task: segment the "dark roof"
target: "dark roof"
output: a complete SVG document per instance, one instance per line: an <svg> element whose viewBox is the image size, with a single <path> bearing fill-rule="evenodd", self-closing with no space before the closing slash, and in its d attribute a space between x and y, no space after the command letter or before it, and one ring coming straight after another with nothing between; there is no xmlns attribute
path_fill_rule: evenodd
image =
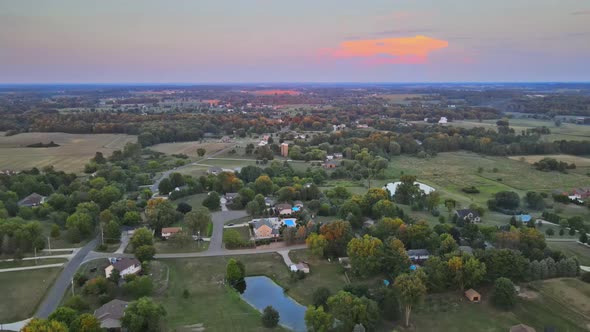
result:
<svg viewBox="0 0 590 332"><path fill-rule="evenodd" d="M41 204L41 203L45 197L41 195L36 193L32 193L17 203L20 206L33 206Z"/></svg>
<svg viewBox="0 0 590 332"><path fill-rule="evenodd" d="M282 204L277 204L276 207L278 210L288 209L291 209L292 207L292 205L288 203L280 203Z"/></svg>
<svg viewBox="0 0 590 332"><path fill-rule="evenodd" d="M226 193L225 196L226 199L230 199L232 200L236 198L239 194L237 193Z"/></svg>
<svg viewBox="0 0 590 332"><path fill-rule="evenodd" d="M222 172L222 168L221 167L213 166L215 167L211 167L207 170L210 172Z"/></svg>
<svg viewBox="0 0 590 332"><path fill-rule="evenodd" d="M124 257L120 258L118 258L118 260L113 264L113 267L119 271L122 271L132 266L141 266L141 264L138 259L134 258Z"/></svg>
<svg viewBox="0 0 590 332"><path fill-rule="evenodd" d="M470 209L459 209L461 210L456 210L456 214L457 214L459 218L464 218L468 217L469 214L472 214L474 218L475 217L480 217L478 212L474 210Z"/></svg>
<svg viewBox="0 0 590 332"><path fill-rule="evenodd" d="M94 315L97 319L101 321L109 319L116 320L120 320L124 316L124 312L129 303L125 301L114 299L95 310Z"/></svg>
<svg viewBox="0 0 590 332"><path fill-rule="evenodd" d="M426 249L409 249L411 250L407 250L408 257L409 256L425 256L430 255L429 251Z"/></svg>

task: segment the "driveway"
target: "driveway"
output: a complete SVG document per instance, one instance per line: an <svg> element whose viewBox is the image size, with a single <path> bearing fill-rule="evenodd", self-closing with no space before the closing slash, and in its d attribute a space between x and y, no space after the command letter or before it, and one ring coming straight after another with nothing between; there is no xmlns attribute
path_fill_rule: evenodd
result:
<svg viewBox="0 0 590 332"><path fill-rule="evenodd" d="M233 211L220 211L212 213L213 230L208 250L205 252L211 252L216 253L223 252L224 250L222 242L223 234L223 227L226 222L237 219L247 216L246 212L242 210L237 211Z"/></svg>

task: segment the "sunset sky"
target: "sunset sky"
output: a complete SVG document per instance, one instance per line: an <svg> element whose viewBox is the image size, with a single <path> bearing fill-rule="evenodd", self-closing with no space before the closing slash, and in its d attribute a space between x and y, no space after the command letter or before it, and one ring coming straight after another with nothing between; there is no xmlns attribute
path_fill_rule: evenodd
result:
<svg viewBox="0 0 590 332"><path fill-rule="evenodd" d="M485 1L463 0L296 0L143 0L139 1L105 0L2 0L0 4L0 83L212 83L235 82L417 82L482 81L590 81L590 0L507 0Z"/></svg>

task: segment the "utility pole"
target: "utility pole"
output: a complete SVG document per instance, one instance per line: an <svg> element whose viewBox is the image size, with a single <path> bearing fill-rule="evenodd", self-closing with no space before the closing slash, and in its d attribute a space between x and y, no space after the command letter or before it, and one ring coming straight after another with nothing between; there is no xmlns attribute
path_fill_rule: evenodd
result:
<svg viewBox="0 0 590 332"><path fill-rule="evenodd" d="M49 255L51 255L51 249L50 236L47 237L48 243Z"/></svg>
<svg viewBox="0 0 590 332"><path fill-rule="evenodd" d="M72 277L71 282L71 286L72 296L75 296L74 289L74 281Z"/></svg>
<svg viewBox="0 0 590 332"><path fill-rule="evenodd" d="M36 250L36 246L34 249L35 261L35 265L38 265L37 255Z"/></svg>
<svg viewBox="0 0 590 332"><path fill-rule="evenodd" d="M104 233L102 223L100 223L101 235L101 245L104 244Z"/></svg>

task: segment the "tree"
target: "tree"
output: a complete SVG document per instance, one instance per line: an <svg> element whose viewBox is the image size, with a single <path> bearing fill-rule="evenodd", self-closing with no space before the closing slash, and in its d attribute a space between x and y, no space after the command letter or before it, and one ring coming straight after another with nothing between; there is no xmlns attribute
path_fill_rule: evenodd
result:
<svg viewBox="0 0 590 332"><path fill-rule="evenodd" d="M267 328L273 328L277 326L279 322L280 317L278 311L277 311L271 306L267 306L263 311L263 313L261 319L263 326Z"/></svg>
<svg viewBox="0 0 590 332"><path fill-rule="evenodd" d="M174 186L172 184L171 180L168 178L163 178L158 185L158 190L161 194L166 195L173 191L174 190Z"/></svg>
<svg viewBox="0 0 590 332"><path fill-rule="evenodd" d="M153 245L153 236L151 231L145 227L143 227L135 230L130 240L131 245L135 248L140 248L138 247L149 245Z"/></svg>
<svg viewBox="0 0 590 332"><path fill-rule="evenodd" d="M350 223L348 221L340 220L336 220L322 225L320 228L320 234L324 236L328 242L327 248L326 246L324 255L332 256L336 257L345 255L348 242L349 242L352 237L352 231Z"/></svg>
<svg viewBox="0 0 590 332"><path fill-rule="evenodd" d="M317 307L326 307L328 298L332 295L329 289L325 287L320 287L316 289L312 295L313 299L313 305Z"/></svg>
<svg viewBox="0 0 590 332"><path fill-rule="evenodd" d="M50 235L52 238L59 238L61 232L60 227L56 224L52 224L51 226L51 230Z"/></svg>
<svg viewBox="0 0 590 332"><path fill-rule="evenodd" d="M579 242L583 243L587 243L588 241L588 237L586 231L582 231L579 238Z"/></svg>
<svg viewBox="0 0 590 332"><path fill-rule="evenodd" d="M203 202L202 205L208 208L209 210L214 211L219 210L221 206L220 201L220 195L216 192L214 191L209 193Z"/></svg>
<svg viewBox="0 0 590 332"><path fill-rule="evenodd" d="M128 329L129 332L156 332L161 330L161 320L166 314L166 312L162 305L156 303L151 299L147 297L143 297L138 300L130 303L125 310L125 313L122 319L122 326Z"/></svg>
<svg viewBox="0 0 590 332"><path fill-rule="evenodd" d="M313 332L328 332L332 328L334 321L333 316L329 313L324 311L323 306L313 306L308 306L308 307L305 313L305 320L308 331Z"/></svg>
<svg viewBox="0 0 590 332"><path fill-rule="evenodd" d="M391 219L393 218L384 218L377 223L373 232L375 236L383 240L396 235L399 228L405 223L399 218Z"/></svg>
<svg viewBox="0 0 590 332"><path fill-rule="evenodd" d="M330 309L330 313L343 324L343 330L348 331L352 330L356 324L361 324L369 329L372 329L378 321L380 315L378 306L376 302L365 297L360 298L346 291L340 291L328 299L328 306Z"/></svg>
<svg viewBox="0 0 590 332"><path fill-rule="evenodd" d="M149 261L153 259L156 253L156 248L152 245L143 245L145 246L141 246L134 249L134 253L138 260L142 262L144 262Z"/></svg>
<svg viewBox="0 0 590 332"><path fill-rule="evenodd" d="M492 293L491 300L494 305L499 308L506 310L508 310L514 307L516 303L516 299L517 295L514 285L510 279L503 277L496 279Z"/></svg>
<svg viewBox="0 0 590 332"><path fill-rule="evenodd" d="M438 207L440 203L440 193L437 191L432 192L426 196L426 205L429 211L432 211Z"/></svg>
<svg viewBox="0 0 590 332"><path fill-rule="evenodd" d="M381 262L383 255L383 242L377 238L365 235L361 238L353 238L348 244L347 249L347 253L350 258L352 266L356 273L363 275L369 275L378 272L381 268Z"/></svg>
<svg viewBox="0 0 590 332"><path fill-rule="evenodd" d="M25 326L24 326L21 332L67 332L68 330L67 326L63 323L56 320L50 320L44 319L34 318Z"/></svg>
<svg viewBox="0 0 590 332"><path fill-rule="evenodd" d="M121 278L120 272L118 269L114 268L111 272L109 279L115 283L117 286Z"/></svg>
<svg viewBox="0 0 590 332"><path fill-rule="evenodd" d="M484 263L482 263L474 257L471 256L465 260L464 267L463 276L464 282L467 287L476 287L483 279L486 273L486 267Z"/></svg>
<svg viewBox="0 0 590 332"><path fill-rule="evenodd" d="M449 234L445 233L440 235L441 242L440 249L440 254L447 254L452 252L458 249L458 245L454 238Z"/></svg>
<svg viewBox="0 0 590 332"><path fill-rule="evenodd" d="M256 179L254 183L254 187L256 192L266 196L267 195L271 194L273 190L273 183L269 176L265 175L261 175Z"/></svg>
<svg viewBox="0 0 590 332"><path fill-rule="evenodd" d="M226 268L226 280L232 285L234 285L245 278L245 266L235 259L231 258L228 262Z"/></svg>
<svg viewBox="0 0 590 332"><path fill-rule="evenodd" d="M415 273L410 274L402 274L398 276L395 280L394 285L398 291L405 310L405 317L404 322L406 327L409 327L409 324L412 307L417 304L421 302L423 298L426 293L426 287L420 277Z"/></svg>
<svg viewBox="0 0 590 332"><path fill-rule="evenodd" d="M139 298L151 295L153 291L153 287L154 287L152 279L148 276L140 276L142 277L137 277L132 280L127 282L123 285L123 289L126 293L131 295L135 298Z"/></svg>
<svg viewBox="0 0 590 332"><path fill-rule="evenodd" d="M403 243L398 239L391 237L385 241L384 253L383 258L383 267L386 273L394 277L402 273L407 273L411 265L411 261L406 251Z"/></svg>
<svg viewBox="0 0 590 332"><path fill-rule="evenodd" d="M313 256L318 257L323 257L325 252L326 247L328 246L328 242L326 238L322 234L312 233L307 237L306 241L306 245L310 250Z"/></svg>
<svg viewBox="0 0 590 332"><path fill-rule="evenodd" d="M121 236L120 225L115 220L111 220L104 228L104 236L106 240L106 242L115 243L119 241Z"/></svg>
<svg viewBox="0 0 590 332"><path fill-rule="evenodd" d="M192 211L192 206L189 204L185 202L180 202L177 206L176 210L182 213L182 214L186 214Z"/></svg>
<svg viewBox="0 0 590 332"><path fill-rule="evenodd" d="M246 208L247 213L251 216L255 216L261 213L261 208L257 201L251 201L247 203Z"/></svg>
<svg viewBox="0 0 590 332"><path fill-rule="evenodd" d="M198 148L197 150L197 154L199 157L203 157L206 153L206 149L202 148Z"/></svg>
<svg viewBox="0 0 590 332"><path fill-rule="evenodd" d="M102 332L101 324L99 320L93 315L88 313L86 313L77 317L72 323L70 327L70 331L89 332Z"/></svg>
<svg viewBox="0 0 590 332"><path fill-rule="evenodd" d="M488 207L491 209L495 209L500 208L509 210L513 210L519 207L520 203L520 199L519 195L515 192L507 191L502 191L495 194L494 198L488 201Z"/></svg>
<svg viewBox="0 0 590 332"><path fill-rule="evenodd" d="M57 308L54 312L49 315L48 320L52 321L58 321L62 323L66 326L70 326L72 322L76 319L78 315L78 311L68 307L67 307L62 306Z"/></svg>
<svg viewBox="0 0 590 332"><path fill-rule="evenodd" d="M184 218L184 221L191 235L195 235L199 230L203 234L206 230L209 224L212 220L211 213L207 208L203 207L196 208L197 209L186 214Z"/></svg>
<svg viewBox="0 0 590 332"><path fill-rule="evenodd" d="M161 231L161 228L169 226L173 224L177 219L177 212L173 204L169 200L159 199L153 199L148 202L146 210L146 214L149 225L155 230L158 235Z"/></svg>
<svg viewBox="0 0 590 332"><path fill-rule="evenodd" d="M223 232L223 241L228 248L235 248L243 244L244 240L243 242L241 235L237 230L233 229L228 229Z"/></svg>
<svg viewBox="0 0 590 332"><path fill-rule="evenodd" d="M427 260L424 265L424 270L426 274L427 278L426 282L429 290L435 292L440 292L444 291L448 289L451 277L447 262L443 260L437 256L430 256Z"/></svg>
<svg viewBox="0 0 590 332"><path fill-rule="evenodd" d="M394 198L397 203L410 205L414 203L416 199L420 197L422 193L419 188L414 184L416 181L416 177L409 175L403 175L400 179L401 183L397 186Z"/></svg>

